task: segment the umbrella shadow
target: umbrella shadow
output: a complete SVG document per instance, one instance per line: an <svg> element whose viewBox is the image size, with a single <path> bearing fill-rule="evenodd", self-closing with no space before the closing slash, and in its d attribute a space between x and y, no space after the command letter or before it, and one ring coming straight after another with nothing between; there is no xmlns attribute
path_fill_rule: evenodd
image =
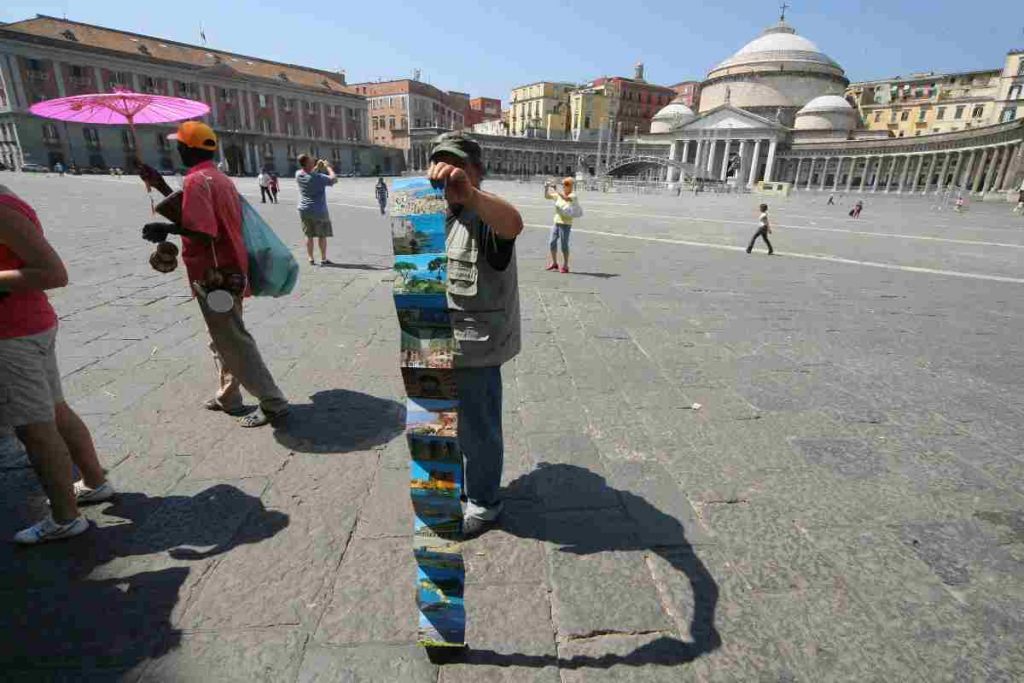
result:
<svg viewBox="0 0 1024 683"><path fill-rule="evenodd" d="M387 443L404 431L405 417L405 406L398 402L344 389L333 389L315 393L307 404L292 404L290 415L279 425L275 425L274 437L280 444L294 451L310 453L342 453L363 450Z"/></svg>
<svg viewBox="0 0 1024 683"><path fill-rule="evenodd" d="M620 277L620 274L616 273L593 272L573 271L569 275L577 276L592 277L602 279L608 279Z"/></svg>
<svg viewBox="0 0 1024 683"><path fill-rule="evenodd" d="M373 264L347 263L332 263L328 264L321 264L319 267L328 268L354 270L377 271L389 271L393 269L389 266L385 265Z"/></svg>
<svg viewBox="0 0 1024 683"><path fill-rule="evenodd" d="M568 658L551 655L508 654L472 648L465 651L462 663L498 666L539 668L555 666L561 669L609 668L614 666L677 665L688 663L720 647L721 639L715 626L715 614L719 593L716 581L686 538L683 524L631 492L610 487L602 476L575 465L541 463L537 469L511 482L503 493L509 503L501 520L500 529L514 536L541 541L559 546L561 552L579 555L613 551L643 551L657 554L688 581L694 599L689 624L690 641L665 636L656 639L624 655L612 654L599 656L579 655ZM618 502L617 508L625 513L628 524L622 524L623 516L608 507L590 510L573 509L569 514L542 509L544 500L570 495L574 492L591 501ZM630 596L615 595L614 599L626 599Z"/></svg>
<svg viewBox="0 0 1024 683"><path fill-rule="evenodd" d="M0 575L0 632L19 635L0 640L0 668L16 680L115 680L122 674L179 646L182 632L172 625L172 616L191 574L198 577L202 563L239 546L269 539L289 524L287 514L265 509L261 500L227 484L217 484L192 495L149 496L139 493L122 493L98 513L111 521L69 541L30 548L0 547L0 563L6 568ZM47 504L31 473L27 471L3 481L6 519L2 533L10 533Z"/></svg>

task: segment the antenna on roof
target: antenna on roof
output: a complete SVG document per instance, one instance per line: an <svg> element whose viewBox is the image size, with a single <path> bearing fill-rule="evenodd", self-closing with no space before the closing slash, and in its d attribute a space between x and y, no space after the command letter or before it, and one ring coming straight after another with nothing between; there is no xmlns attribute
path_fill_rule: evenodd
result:
<svg viewBox="0 0 1024 683"><path fill-rule="evenodd" d="M203 47L207 46L207 38L203 28L202 23L200 23L199 30L199 34Z"/></svg>

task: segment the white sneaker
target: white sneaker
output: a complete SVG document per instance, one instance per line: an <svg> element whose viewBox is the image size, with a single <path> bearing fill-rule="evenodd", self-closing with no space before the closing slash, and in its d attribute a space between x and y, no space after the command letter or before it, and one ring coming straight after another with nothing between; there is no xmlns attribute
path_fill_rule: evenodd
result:
<svg viewBox="0 0 1024 683"><path fill-rule="evenodd" d="M116 495L116 491L109 480L105 482L96 488L88 488L82 480L74 482L74 491L77 504L93 504L108 501Z"/></svg>
<svg viewBox="0 0 1024 683"><path fill-rule="evenodd" d="M54 521L52 516L48 516L39 522L17 533L13 539L15 543L23 545L35 545L51 541L67 539L81 534L89 529L89 521L83 516L79 515L76 519L64 524L59 524Z"/></svg>

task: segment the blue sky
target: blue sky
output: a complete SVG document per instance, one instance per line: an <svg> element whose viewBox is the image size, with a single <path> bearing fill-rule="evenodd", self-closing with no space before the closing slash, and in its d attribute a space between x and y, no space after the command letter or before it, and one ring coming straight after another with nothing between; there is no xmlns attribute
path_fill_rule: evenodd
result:
<svg viewBox="0 0 1024 683"><path fill-rule="evenodd" d="M583 81L602 75L631 75L634 62L644 61L648 81L666 84L704 76L709 68L733 53L778 17L778 2L737 0L721 3L661 0L637 2L530 0L478 3L449 3L400 0L381 2L261 2L179 0L173 3L113 2L101 0L5 0L0 9L0 21L13 21L41 13L189 42L197 42L201 16L210 47L328 69L346 69L349 82L410 76L419 67L423 79L442 88L507 99L510 87L539 80ZM1024 17L1018 0L983 0L975 5L947 0L896 0L828 1L790 0L789 21L844 67L851 81L880 78L917 71L951 71L1001 67L1007 49L1024 47Z"/></svg>

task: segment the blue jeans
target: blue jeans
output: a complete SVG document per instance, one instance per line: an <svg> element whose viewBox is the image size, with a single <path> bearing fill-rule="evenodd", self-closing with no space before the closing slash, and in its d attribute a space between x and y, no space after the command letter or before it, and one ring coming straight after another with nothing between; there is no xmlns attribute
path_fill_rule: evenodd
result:
<svg viewBox="0 0 1024 683"><path fill-rule="evenodd" d="M554 223L550 236L549 247L552 252L556 251L559 241L561 241L561 249L563 254L569 253L569 246L571 230L571 225L559 223Z"/></svg>
<svg viewBox="0 0 1024 683"><path fill-rule="evenodd" d="M454 371L459 400L458 417L458 441L464 462L465 494L469 501L484 507L493 507L500 501L498 496L503 467L502 398L502 383L500 366L479 368L461 368Z"/></svg>

